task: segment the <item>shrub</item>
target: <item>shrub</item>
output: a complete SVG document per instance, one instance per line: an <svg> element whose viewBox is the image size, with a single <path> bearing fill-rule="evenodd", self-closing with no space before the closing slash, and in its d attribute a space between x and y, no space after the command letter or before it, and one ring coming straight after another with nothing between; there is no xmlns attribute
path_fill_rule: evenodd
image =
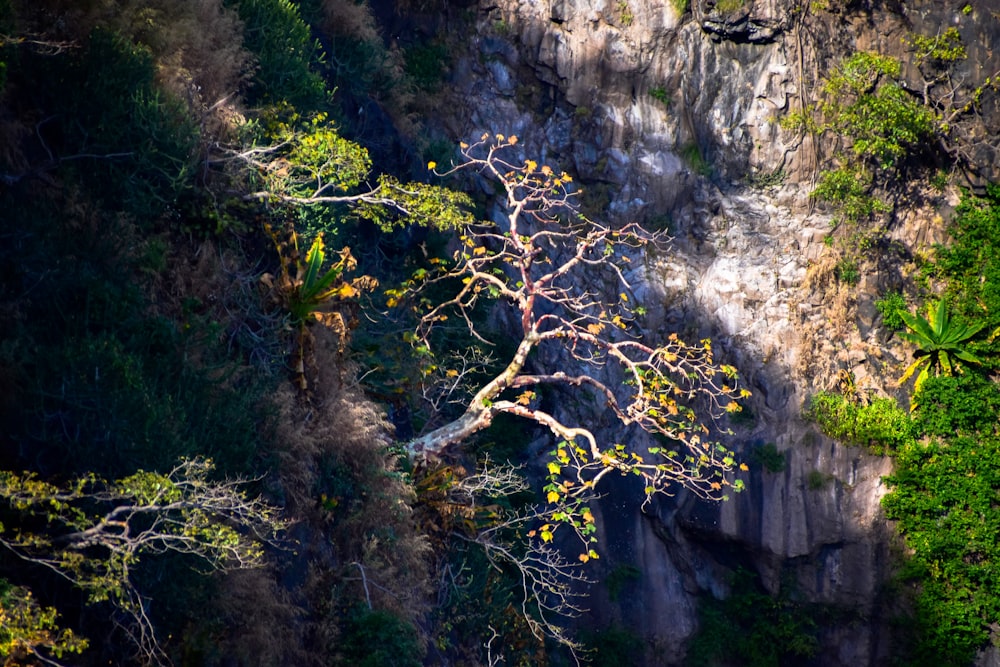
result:
<svg viewBox="0 0 1000 667"><path fill-rule="evenodd" d="M841 212L846 222L861 222L876 213L886 212L889 207L873 195L873 171L887 172L889 176L898 173L906 161L924 147L937 130L936 117L931 108L922 104L900 84L901 65L898 59L871 52L858 52L846 59L832 71L822 89L823 101L816 107L810 107L786 117L782 122L783 128L807 131L817 135L830 131L851 140L850 154L838 158L842 163L839 167L822 171L819 184L813 194L818 198L833 203Z"/></svg>
<svg viewBox="0 0 1000 667"><path fill-rule="evenodd" d="M991 432L974 435L951 435L947 439L906 448L896 456L896 471L885 480L892 490L882 500L887 517L896 521L912 552L901 575L916 585L914 656L909 665L970 665L977 650L989 642L989 625L1000 616L1000 598L994 585L1000 575L1000 514L996 507L996 488L1000 487L1000 440Z"/></svg>
<svg viewBox="0 0 1000 667"><path fill-rule="evenodd" d="M713 171L712 167L705 158L699 145L693 142L683 146L680 150L680 156L689 166L693 171L702 176L708 177L712 175Z"/></svg>
<svg viewBox="0 0 1000 667"><path fill-rule="evenodd" d="M875 301L875 305L882 317L884 326L891 331L899 331L904 328L905 324L899 312L908 312L908 309L905 297L899 292L890 292L885 294L882 298Z"/></svg>
<svg viewBox="0 0 1000 667"><path fill-rule="evenodd" d="M913 441L915 430L909 415L891 398L876 398L868 405L859 405L838 394L821 392L813 396L805 417L815 422L826 435L851 445L866 446L874 454L886 454L905 446Z"/></svg>
<svg viewBox="0 0 1000 667"><path fill-rule="evenodd" d="M832 476L819 470L814 469L807 474L807 485L810 490L819 490L824 488L833 478Z"/></svg>
<svg viewBox="0 0 1000 667"><path fill-rule="evenodd" d="M1000 392L994 383L976 374L929 377L915 397L914 423L919 432L932 436L946 438L959 434L990 432L996 423L996 415L1000 413Z"/></svg>
<svg viewBox="0 0 1000 667"><path fill-rule="evenodd" d="M752 462L759 465L768 472L777 473L784 471L787 463L784 453L778 450L775 443L766 443L753 448L750 452L749 457Z"/></svg>
<svg viewBox="0 0 1000 667"><path fill-rule="evenodd" d="M872 177L868 172L856 166L843 166L836 169L820 172L819 183L811 194L818 199L829 202L835 206L846 223L857 223L866 220L876 213L886 212L889 207L871 193Z"/></svg>
<svg viewBox="0 0 1000 667"><path fill-rule="evenodd" d="M651 97L666 106L670 106L672 100L665 88L658 86L650 89L649 94Z"/></svg>
<svg viewBox="0 0 1000 667"><path fill-rule="evenodd" d="M837 278L839 281L852 286L857 285L860 280L860 271L856 260L848 257L843 257L838 261L835 269Z"/></svg>
<svg viewBox="0 0 1000 667"><path fill-rule="evenodd" d="M200 132L183 103L161 90L155 81L156 67L150 50L108 30L94 30L83 56L52 57L52 62L26 63L25 77L42 79L43 84L36 87L36 94L50 104L49 110L58 114L62 142L49 148L66 157L79 153L97 157L71 161L92 193L101 196L108 205L134 214L143 222L159 219L167 207L191 184ZM49 68L60 69L68 80L65 84L50 85L56 80Z"/></svg>
<svg viewBox="0 0 1000 667"><path fill-rule="evenodd" d="M678 15L682 15L688 11L689 7L690 0L670 0L671 5L677 13Z"/></svg>
<svg viewBox="0 0 1000 667"><path fill-rule="evenodd" d="M406 50L404 56L404 67L406 73L418 88L428 92L433 92L438 89L444 77L448 55L448 48L442 43L431 43L423 45L417 45Z"/></svg>
<svg viewBox="0 0 1000 667"><path fill-rule="evenodd" d="M303 21L297 5L289 0L240 0L236 5L241 19L244 23L244 46L256 56L258 65L252 99L272 102L283 101L304 109L313 108L326 98L326 89L322 77L311 68L319 60L321 52L319 44L311 36L309 26Z"/></svg>
<svg viewBox="0 0 1000 667"><path fill-rule="evenodd" d="M745 3L745 0L717 0L715 7L716 11L723 13L731 13L743 7Z"/></svg>
<svg viewBox="0 0 1000 667"><path fill-rule="evenodd" d="M949 291L955 295L953 302L954 310L970 320L983 322L988 330L993 331L1000 323L1000 185L988 185L985 196L978 197L966 192L957 208L955 217L948 229L953 241L949 245L936 248L934 269L938 276L949 281Z"/></svg>
<svg viewBox="0 0 1000 667"><path fill-rule="evenodd" d="M421 667L424 654L419 642L416 629L392 614L382 611L359 610L351 614L340 638L341 664L357 667Z"/></svg>
<svg viewBox="0 0 1000 667"><path fill-rule="evenodd" d="M771 667L787 664L805 664L818 651L817 628L813 608L795 600L786 591L774 597L762 591L756 575L741 568L732 574L732 590L729 597L723 600L707 599L698 605L699 629L689 642L687 664L691 667L704 667L720 664L738 664L747 667Z"/></svg>

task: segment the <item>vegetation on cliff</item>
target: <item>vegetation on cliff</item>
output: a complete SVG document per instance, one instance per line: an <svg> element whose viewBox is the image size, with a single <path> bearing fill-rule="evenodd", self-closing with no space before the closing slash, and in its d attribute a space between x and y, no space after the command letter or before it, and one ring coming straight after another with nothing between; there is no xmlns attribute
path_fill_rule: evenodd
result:
<svg viewBox="0 0 1000 667"><path fill-rule="evenodd" d="M911 378L916 367L924 369L913 388L911 412L899 407L894 399L820 394L813 398L809 415L831 436L893 457L896 471L886 480L891 489L882 502L888 517L896 521L909 553L903 556L899 580L912 603L912 622L898 650L909 665L969 665L977 653L993 640L1000 604L994 585L1000 554L996 492L1000 462L1000 444L996 432L996 416L1000 407L1000 388L993 376L997 366L995 313L1000 304L986 279L997 270L994 249L1000 241L1000 191L991 186L984 198L966 194L950 227L952 242L939 248L925 271L945 291L941 297L928 297L929 318L934 326L916 314L904 316L916 359L900 377L901 384ZM940 361L940 333L952 329L953 359ZM967 323L948 323L948 308Z"/></svg>
<svg viewBox="0 0 1000 667"><path fill-rule="evenodd" d="M570 176L514 156L515 137L496 136L462 149L456 171L492 174L506 196L509 230L474 221L471 197L430 182L430 171L389 151L373 158L353 108L395 87L433 93L445 52L436 44L411 44L403 55L384 48L365 6L347 2L98 0L84 4L0 2L0 202L5 212L0 253L0 421L0 570L4 620L0 653L7 663L144 664L419 664L427 652L444 651L478 660L544 661L549 639L576 648L559 617L574 612L585 563L599 556L591 508L597 483L610 472L637 478L647 497L684 485L709 498L739 485L724 474L736 465L731 453L710 439L711 417L739 410L735 368L715 363L710 342L647 344L628 331L635 314L624 269L637 246L660 241L636 226L609 229L573 212ZM547 406L561 388L608 406L621 422L660 436L657 447L604 442ZM486 355L487 315L510 303L524 326L509 362ZM556 434L543 490L531 487L515 464L533 430ZM593 374L538 367L539 348L563 350L574 365L617 363L622 373L606 383ZM509 417L528 418L522 441L477 448L472 436ZM400 444L364 388L399 414L420 405L421 420L398 418L398 430L424 429ZM412 127L412 97L392 92L399 125ZM350 61L358 45L369 45L384 61ZM580 539L580 551L566 550L559 527ZM375 324L351 341L361 317Z"/></svg>

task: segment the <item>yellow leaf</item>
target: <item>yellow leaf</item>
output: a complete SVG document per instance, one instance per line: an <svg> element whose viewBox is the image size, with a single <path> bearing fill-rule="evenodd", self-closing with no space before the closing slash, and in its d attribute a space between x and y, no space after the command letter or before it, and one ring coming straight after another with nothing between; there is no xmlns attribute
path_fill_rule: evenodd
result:
<svg viewBox="0 0 1000 667"><path fill-rule="evenodd" d="M469 147L467 143L463 142L459 142L461 143L459 144L461 149L466 149Z"/></svg>
<svg viewBox="0 0 1000 667"><path fill-rule="evenodd" d="M622 292L619 296L622 301L627 302L629 301L628 297L626 293Z"/></svg>
<svg viewBox="0 0 1000 667"><path fill-rule="evenodd" d="M541 532L541 537L544 542L551 542L553 538L553 533L549 530L544 530L544 528Z"/></svg>
<svg viewBox="0 0 1000 667"><path fill-rule="evenodd" d="M518 137L515 135L511 135L508 139L509 143L512 145L516 145L518 142Z"/></svg>
<svg viewBox="0 0 1000 667"><path fill-rule="evenodd" d="M591 323L586 326L588 332L593 335L599 335L602 331L604 327L603 324L597 323Z"/></svg>
<svg viewBox="0 0 1000 667"><path fill-rule="evenodd" d="M551 503L555 503L559 501L560 495L555 491L549 491L546 496L547 502Z"/></svg>
<svg viewBox="0 0 1000 667"><path fill-rule="evenodd" d="M486 248L482 246L479 246L474 248L473 253L474 256L480 256L485 254L486 252Z"/></svg>
<svg viewBox="0 0 1000 667"><path fill-rule="evenodd" d="M452 378L457 377L459 376L459 372L457 370L453 369L449 369L446 373L446 377Z"/></svg>
<svg viewBox="0 0 1000 667"><path fill-rule="evenodd" d="M433 161L428 161L427 166L428 170L433 170L437 167L437 163Z"/></svg>
<svg viewBox="0 0 1000 667"><path fill-rule="evenodd" d="M594 522L594 517L590 510L585 510L583 514L583 518L585 522L589 524Z"/></svg>
<svg viewBox="0 0 1000 667"><path fill-rule="evenodd" d="M550 474L555 475L559 474L561 471L561 466L557 463L551 460L547 465Z"/></svg>
<svg viewBox="0 0 1000 667"><path fill-rule="evenodd" d="M739 468L741 471L745 472L749 470L748 466L744 463L740 463Z"/></svg>
<svg viewBox="0 0 1000 667"><path fill-rule="evenodd" d="M496 136L496 140L499 142L503 142L505 137L504 136L503 134L497 134Z"/></svg>

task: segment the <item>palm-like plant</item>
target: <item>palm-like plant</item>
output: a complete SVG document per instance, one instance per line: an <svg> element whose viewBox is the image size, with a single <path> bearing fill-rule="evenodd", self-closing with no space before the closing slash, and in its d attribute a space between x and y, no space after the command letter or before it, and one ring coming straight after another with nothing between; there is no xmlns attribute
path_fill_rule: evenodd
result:
<svg viewBox="0 0 1000 667"><path fill-rule="evenodd" d="M270 290L273 301L287 310L297 331L297 342L291 365L297 384L308 400L316 369L314 336L307 326L316 321L339 336L339 352L343 351L349 331L354 325L349 302L363 292L374 290L378 282L370 276L361 276L349 281L343 276L357 267L348 247L343 248L330 267L324 268L326 261L325 245L321 235L317 235L303 260L298 247L299 236L290 224L280 233L267 224L265 228L272 237L278 252L281 270L279 275L264 274L260 280Z"/></svg>
<svg viewBox="0 0 1000 667"><path fill-rule="evenodd" d="M899 333L900 337L916 345L918 349L914 352L915 360L898 380L900 386L917 372L914 388L917 392L933 370L949 376L957 369L961 372L959 361L981 365L981 360L967 350L964 346L985 326L981 324L964 324L953 322L950 318L944 300L940 299L936 304L929 303L927 307L927 318L900 310L899 314L909 331Z"/></svg>

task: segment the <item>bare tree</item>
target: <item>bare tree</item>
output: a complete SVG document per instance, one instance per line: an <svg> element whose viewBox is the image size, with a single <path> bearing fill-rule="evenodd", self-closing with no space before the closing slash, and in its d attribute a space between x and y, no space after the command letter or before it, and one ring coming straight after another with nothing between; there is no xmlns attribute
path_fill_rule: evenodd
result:
<svg viewBox="0 0 1000 667"><path fill-rule="evenodd" d="M941 151L968 173L979 173L983 147L988 149L995 140L985 107L996 107L1000 84L1000 70L984 76L989 70L958 67L968 56L957 28L941 26L933 37L912 33L907 40L919 76L909 89L918 96L925 107L933 109L936 115L936 142Z"/></svg>
<svg viewBox="0 0 1000 667"><path fill-rule="evenodd" d="M434 329L456 314L476 339L487 342L470 314L483 299L493 297L513 305L518 315L518 347L504 368L477 390L460 417L412 440L408 446L413 457L440 457L446 450L488 426L501 413L519 416L548 428L560 442L553 464L578 489L592 489L608 472L635 474L644 480L647 494L668 493L679 484L705 497L720 497L729 482L723 475L734 463L731 453L705 437L714 418L740 409L737 400L750 394L737 388L737 375L734 367L716 364L708 339L691 346L673 335L655 345L628 331L641 307L631 306L625 270L635 250L667 241L633 223L617 228L595 223L573 209L570 177L529 160L519 165L504 160L503 152L517 143L516 137L484 135L476 145L462 144L463 163L444 174L473 169L499 182L506 196L506 229L489 226L466 226L454 262L421 285L456 283L462 285L454 296L431 306L420 318L414 338L417 344L431 349ZM567 423L539 407L534 390L546 384L597 395L624 429L634 426L665 439L668 444L641 454L618 443L601 444L589 427ZM567 364L561 371L529 371L528 358L539 349L554 345L564 351ZM597 374L592 369L610 367ZM565 495L578 493L562 488Z"/></svg>
<svg viewBox="0 0 1000 667"><path fill-rule="evenodd" d="M459 286L452 297L425 306L411 339L422 354L435 352L436 329L459 322L480 344L491 346L473 311L486 300L496 299L509 305L514 312L516 349L498 372L474 388L459 417L429 430L407 443L410 457L431 467L503 414L513 415L547 428L555 437L543 490L544 502L516 511L493 510L484 522L475 509L491 499L528 488L516 469L486 463L473 475L457 480L449 492L455 506L469 506L468 516L479 518L475 531L455 531L458 538L478 544L495 567L512 566L519 580L522 615L536 637L548 636L569 647L575 657L578 648L562 624L582 611L581 584L588 582L580 567L597 556L595 519L590 504L597 498L599 482L611 472L641 478L647 502L656 494L670 494L682 486L705 498L723 498L728 488L742 489L742 482L725 476L735 463L732 453L708 437L716 417L741 409L737 401L750 393L738 388L735 368L715 363L708 339L689 346L673 334L657 344L646 341L630 326L643 307L633 304L626 269L641 248L661 248L668 239L631 224L616 228L592 222L574 209L571 177L529 160L518 164L505 158L517 137L483 135L477 144L461 144L462 163L440 174L474 171L501 184L505 197L504 226L467 225L461 233L453 261L403 290L389 291L390 304L418 302L429 287ZM537 391L546 386L575 393L585 400L594 400L619 422L621 437L635 427L660 438L660 446L636 447L617 442L602 442L590 427L543 409ZM467 362L448 368L449 349L441 351L429 378L450 404L471 376ZM560 370L537 370L543 356L560 359ZM569 541L554 539L559 526L567 527ZM581 550L576 557L565 555L576 542Z"/></svg>
<svg viewBox="0 0 1000 667"><path fill-rule="evenodd" d="M602 479L611 472L641 478L647 499L684 487L705 498L721 498L729 488L741 489L743 482L725 477L735 463L731 452L709 438L711 425L718 416L741 409L737 400L750 394L738 388L735 368L716 363L708 339L689 346L675 335L656 343L645 341L630 325L641 312L626 278L628 265L642 248L660 248L669 240L633 224L617 228L593 222L575 211L571 176L531 161L514 163L507 158L517 138L485 135L473 145L461 144L462 163L438 175L476 172L501 184L507 216L502 227L474 223L461 209L469 200L436 186L381 180L374 186L365 185L370 164L366 154L320 123L311 132L292 131L280 144L224 151L220 164L249 167L256 187L243 197L280 206L346 205L389 228L388 211L408 222L458 230L460 247L451 262L435 261L405 288L387 291L390 306L413 303L418 312L416 328L408 337L420 355L435 354L434 368L424 375L424 398L432 410L460 405L463 413L451 422L433 427L406 444L411 459L429 469L427 484L439 485L435 465L502 414L514 415L544 427L555 436L542 503L515 511L480 511L484 502L528 488L516 469L488 464L475 474L444 484L447 499L424 500L445 509L437 531L460 515L465 519L450 530L455 538L478 544L494 567L512 566L520 580L521 612L533 634L577 648L560 623L581 611L582 564L597 556L595 519L590 507ZM472 311L492 298L510 305L517 319L516 350L495 375L485 374L499 355L498 351L435 349L439 328L457 323L486 348L490 346ZM618 442L601 442L593 430L543 408L536 392L547 385L597 400L620 423L622 435L635 428L661 438L661 445L638 448ZM562 359L560 371L534 370L540 352ZM554 537L560 525L582 548L576 557L566 557L567 543ZM453 296L434 302L427 294L456 286Z"/></svg>

